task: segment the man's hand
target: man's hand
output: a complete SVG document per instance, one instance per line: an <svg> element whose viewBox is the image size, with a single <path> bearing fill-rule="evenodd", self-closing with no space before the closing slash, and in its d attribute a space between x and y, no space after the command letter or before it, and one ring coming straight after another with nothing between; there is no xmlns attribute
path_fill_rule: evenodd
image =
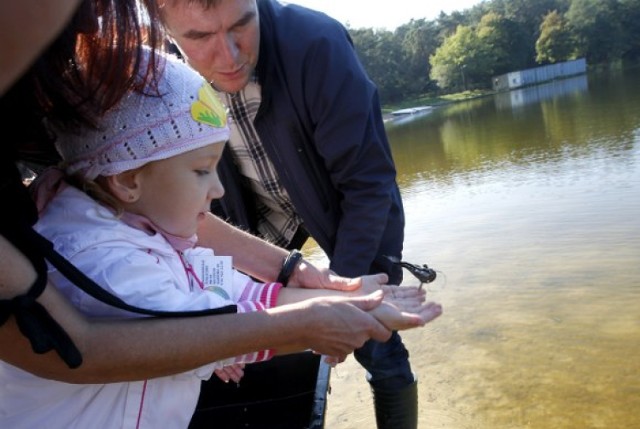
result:
<svg viewBox="0 0 640 429"><path fill-rule="evenodd" d="M296 268L289 281L290 286L314 289L327 289L343 291L354 291L363 288L363 294L371 293L381 288L381 286L387 283L388 277L384 273L353 278L340 276L328 268L319 268L307 261L303 259Z"/></svg>

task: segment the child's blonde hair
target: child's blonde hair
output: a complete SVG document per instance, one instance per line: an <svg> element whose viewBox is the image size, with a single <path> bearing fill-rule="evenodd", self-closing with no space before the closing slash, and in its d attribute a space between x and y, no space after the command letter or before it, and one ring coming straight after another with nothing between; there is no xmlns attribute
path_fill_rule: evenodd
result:
<svg viewBox="0 0 640 429"><path fill-rule="evenodd" d="M76 174L67 177L67 182L73 186L81 190L95 200L113 209L117 217L120 217L124 212L124 208L120 200L113 195L108 190L106 184L99 184L105 179L102 176L92 180L82 177L82 175Z"/></svg>

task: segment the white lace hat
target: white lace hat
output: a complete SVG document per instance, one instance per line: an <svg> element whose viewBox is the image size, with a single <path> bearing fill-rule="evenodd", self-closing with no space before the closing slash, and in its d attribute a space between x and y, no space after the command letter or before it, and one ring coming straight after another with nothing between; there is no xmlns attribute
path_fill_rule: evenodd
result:
<svg viewBox="0 0 640 429"><path fill-rule="evenodd" d="M99 129L84 127L77 133L54 131L57 135L56 146L64 162L67 174L79 174L86 179L92 180L99 176L109 176L140 167L147 163L168 158L215 143L228 141L230 133L227 123L226 109L213 89L200 75L178 59L161 55L159 63L162 71L158 81L158 92L147 90L147 95L132 91L100 120Z"/></svg>

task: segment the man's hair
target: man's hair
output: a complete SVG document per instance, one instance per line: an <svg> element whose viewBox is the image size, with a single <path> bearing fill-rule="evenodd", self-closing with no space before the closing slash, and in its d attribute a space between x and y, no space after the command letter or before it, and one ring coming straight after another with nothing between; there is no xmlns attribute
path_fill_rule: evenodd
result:
<svg viewBox="0 0 640 429"><path fill-rule="evenodd" d="M174 6L182 2L189 4L194 4L202 6L205 9L215 8L221 4L223 0L165 0L165 3L169 3ZM162 5L160 5L158 9L162 13Z"/></svg>

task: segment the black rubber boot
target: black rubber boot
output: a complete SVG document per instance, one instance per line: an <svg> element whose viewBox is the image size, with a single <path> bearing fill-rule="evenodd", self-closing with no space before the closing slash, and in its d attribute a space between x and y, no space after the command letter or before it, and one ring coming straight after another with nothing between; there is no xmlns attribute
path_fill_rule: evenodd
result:
<svg viewBox="0 0 640 429"><path fill-rule="evenodd" d="M417 429L418 409L417 380L408 386L397 390L387 390L372 388L377 426L378 429Z"/></svg>

